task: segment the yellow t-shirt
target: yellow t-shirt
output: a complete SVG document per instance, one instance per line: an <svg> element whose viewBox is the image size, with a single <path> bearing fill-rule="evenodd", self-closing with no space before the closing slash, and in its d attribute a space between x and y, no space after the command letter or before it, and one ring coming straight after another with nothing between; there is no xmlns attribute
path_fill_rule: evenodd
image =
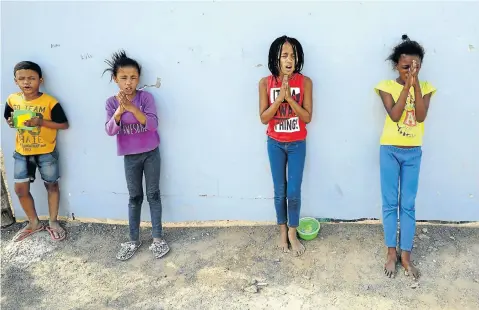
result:
<svg viewBox="0 0 479 310"><path fill-rule="evenodd" d="M409 94L406 100L406 104L400 120L396 123L387 114L380 142L381 145L412 146L421 146L424 132L424 123L416 121L415 110L414 88L411 86ZM404 86L393 80L383 80L374 88L378 95L380 90L392 95L394 102L397 102ZM426 81L420 81L420 86L423 97L424 96L431 93L432 96L436 91L436 88Z"/></svg>
<svg viewBox="0 0 479 310"><path fill-rule="evenodd" d="M37 127L32 130L28 130L18 129L16 135L16 152L17 152L23 155L37 155L50 153L55 149L56 143L57 129L53 129L41 126L43 127ZM30 101L26 101L23 97L22 93L15 93L8 96L7 103L12 110L29 110L35 112L37 116L46 120L52 120L52 110L59 102L53 97L44 93L39 97Z"/></svg>

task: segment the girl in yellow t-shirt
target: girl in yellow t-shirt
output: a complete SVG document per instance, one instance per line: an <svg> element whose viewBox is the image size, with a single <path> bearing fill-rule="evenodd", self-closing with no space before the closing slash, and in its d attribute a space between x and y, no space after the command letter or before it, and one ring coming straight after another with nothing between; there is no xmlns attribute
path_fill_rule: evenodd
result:
<svg viewBox="0 0 479 310"><path fill-rule="evenodd" d="M389 277L393 277L396 273L396 265L399 260L406 271L416 279L419 277L419 271L411 262L410 254L413 247L413 240L416 226L415 211L415 201L417 192L422 152L421 148L425 122L432 95L437 91L429 82L419 81L418 74L421 68L424 56L424 49L418 42L410 40L407 35L402 35L403 42L396 46L388 59L392 62L399 75L395 80L388 80L382 81L374 88L381 98L387 113L382 135L380 141L380 170L382 201L382 212L385 243L388 248L387 259L384 269L385 274ZM400 231L399 240L400 256L396 250L397 244L397 229L398 211L399 209Z"/></svg>

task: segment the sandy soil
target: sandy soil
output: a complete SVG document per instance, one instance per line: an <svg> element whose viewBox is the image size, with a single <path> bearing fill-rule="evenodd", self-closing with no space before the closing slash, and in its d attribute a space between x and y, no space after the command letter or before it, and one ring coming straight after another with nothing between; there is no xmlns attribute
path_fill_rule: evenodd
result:
<svg viewBox="0 0 479 310"><path fill-rule="evenodd" d="M170 254L160 260L155 260L148 249L150 228L142 228L144 244L135 257L125 263L115 260L119 242L125 241L128 227L119 225L66 223L69 231L68 239L60 243L52 242L47 233L42 232L14 245L10 240L22 225L17 224L1 232L1 309L251 309L479 309L479 225L418 225L414 259L424 276L416 283L400 271L395 279L385 278L382 272L384 256L381 225L368 224L323 224L319 238L304 243L307 249L305 255L299 258L280 253L273 246L276 236L276 226L165 228L166 236L171 248Z"/></svg>

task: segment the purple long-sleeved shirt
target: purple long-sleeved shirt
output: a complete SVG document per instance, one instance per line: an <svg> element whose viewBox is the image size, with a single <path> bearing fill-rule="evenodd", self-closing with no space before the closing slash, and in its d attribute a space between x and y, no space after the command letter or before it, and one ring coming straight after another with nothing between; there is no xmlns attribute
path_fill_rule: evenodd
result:
<svg viewBox="0 0 479 310"><path fill-rule="evenodd" d="M138 107L145 115L147 119L146 124L142 125L131 112L125 111L121 117L119 126L116 122L113 116L119 105L119 103L115 96L108 98L106 102L106 119L105 130L109 136L117 136L117 156L145 153L154 149L160 144L160 138L157 130L158 126L158 120L156 108L153 96L149 93L145 91L137 91L132 103Z"/></svg>

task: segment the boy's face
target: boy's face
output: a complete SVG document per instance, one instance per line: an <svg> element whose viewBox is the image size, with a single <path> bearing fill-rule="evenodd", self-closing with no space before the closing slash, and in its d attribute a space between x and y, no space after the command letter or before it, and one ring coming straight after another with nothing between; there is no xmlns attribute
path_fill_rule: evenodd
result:
<svg viewBox="0 0 479 310"><path fill-rule="evenodd" d="M39 75L36 71L28 69L22 69L15 72L15 82L21 90L25 95L36 95L39 91L40 84L43 82L43 79L39 77Z"/></svg>
<svg viewBox="0 0 479 310"><path fill-rule="evenodd" d="M137 86L139 82L139 75L138 70L134 67L122 67L120 68L119 68L115 77L115 81L118 85L121 91L122 91L127 95L133 95L136 91Z"/></svg>

